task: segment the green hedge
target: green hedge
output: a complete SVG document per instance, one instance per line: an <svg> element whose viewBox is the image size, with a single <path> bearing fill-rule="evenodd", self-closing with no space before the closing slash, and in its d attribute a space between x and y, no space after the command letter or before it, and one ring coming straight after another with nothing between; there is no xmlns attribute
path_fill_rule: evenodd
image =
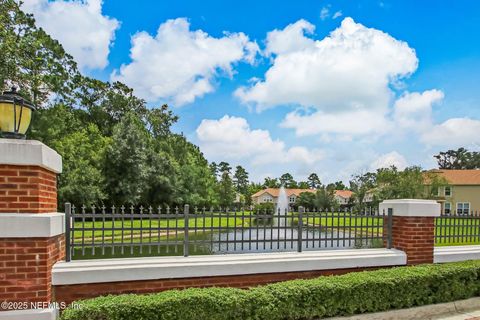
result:
<svg viewBox="0 0 480 320"><path fill-rule="evenodd" d="M466 262L437 265L424 265L412 267L401 267L371 271L359 272L338 276L321 277L308 280L295 280L257 287L246 290L231 288L215 288L176 290L146 295L129 295L107 296L78 302L82 307L78 309L66 309L60 318L64 320L184 320L247 319L309 319L381 311L458 300L480 295L480 261L466 261Z"/></svg>
<svg viewBox="0 0 480 320"><path fill-rule="evenodd" d="M263 202L265 203L260 203L255 205L254 208L254 214L261 214L259 215L272 214L272 216L275 212L275 206L273 203L269 202Z"/></svg>

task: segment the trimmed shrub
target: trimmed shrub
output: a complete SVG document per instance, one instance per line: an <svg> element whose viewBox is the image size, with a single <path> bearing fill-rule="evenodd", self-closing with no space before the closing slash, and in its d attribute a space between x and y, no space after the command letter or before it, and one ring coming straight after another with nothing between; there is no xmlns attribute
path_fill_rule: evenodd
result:
<svg viewBox="0 0 480 320"><path fill-rule="evenodd" d="M275 212L275 207L273 203L269 202L265 202L265 203L256 204L254 207L254 214L261 214L259 215L272 214L272 216Z"/></svg>
<svg viewBox="0 0 480 320"><path fill-rule="evenodd" d="M338 276L328 276L305 280L294 280L256 287L246 290L231 288L215 288L176 290L146 295L129 295L107 296L78 302L82 307L77 309L68 308L62 313L61 320L178 320L263 319L273 320L288 319L312 319L397 309L458 300L480 295L480 260L438 265L424 265L409 267L400 267L373 271L355 272Z"/></svg>

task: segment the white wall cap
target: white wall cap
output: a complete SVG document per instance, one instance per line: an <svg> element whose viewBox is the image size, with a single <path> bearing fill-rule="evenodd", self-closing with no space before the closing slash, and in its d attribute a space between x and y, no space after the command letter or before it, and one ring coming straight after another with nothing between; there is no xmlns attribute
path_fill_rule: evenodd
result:
<svg viewBox="0 0 480 320"><path fill-rule="evenodd" d="M62 285L127 281L151 280L184 278L256 274L269 273L310 271L405 265L406 261L406 253L393 249L343 249L341 250L308 251L300 253L292 252L215 255L208 256L136 258L85 260L80 260L68 262L58 262L54 265L52 273L52 285Z"/></svg>
<svg viewBox="0 0 480 320"><path fill-rule="evenodd" d="M58 318L58 310L51 308L53 309L28 309L24 310L4 311L0 311L0 320L54 320Z"/></svg>
<svg viewBox="0 0 480 320"><path fill-rule="evenodd" d="M480 259L480 245L468 245L464 246L456 246L434 247L434 263L444 263L451 262L472 260L476 260Z"/></svg>
<svg viewBox="0 0 480 320"><path fill-rule="evenodd" d="M39 166L56 173L62 173L62 157L54 150L39 141L35 140L9 139L0 139L0 164L11 165L26 165Z"/></svg>
<svg viewBox="0 0 480 320"><path fill-rule="evenodd" d="M34 214L12 213L0 213L0 238L20 238L43 237L53 237L65 233L65 217L64 213L42 213Z"/></svg>
<svg viewBox="0 0 480 320"><path fill-rule="evenodd" d="M441 211L441 207L439 203L434 200L412 199L398 199L394 200L385 200L379 205L380 212L385 211L386 214L389 208L393 208L393 216L418 217L433 217L440 216Z"/></svg>

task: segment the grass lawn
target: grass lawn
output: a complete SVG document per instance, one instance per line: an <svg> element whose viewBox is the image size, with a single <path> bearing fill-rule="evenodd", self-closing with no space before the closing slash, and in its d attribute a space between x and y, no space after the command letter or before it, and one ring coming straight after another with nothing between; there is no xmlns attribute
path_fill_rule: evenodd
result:
<svg viewBox="0 0 480 320"><path fill-rule="evenodd" d="M183 241L184 219L156 219L148 220L145 216L143 220L137 219L131 220L127 218L122 222L119 218L113 222L99 218L95 221L76 221L72 229L75 243L82 243L82 237L85 244L115 243L123 241L133 243L146 242L171 241ZM326 214L312 213L303 216L303 225L307 228L318 228L326 232L335 232L340 231L349 234L352 238L355 234L359 236L366 235L380 238L383 233L383 217L375 216L354 216L350 218L348 214L340 213ZM436 219L436 246L448 246L457 245L480 244L480 219L467 217L442 217ZM250 220L249 213L245 213L245 218L232 216L228 218L223 214L219 216L193 217L189 219L189 235L207 237L212 231L216 232L215 228L242 227L247 228L255 222ZM294 224L298 223L298 217L292 219ZM143 233L139 228L144 228ZM299 213L293 213L294 217ZM83 226L84 231L79 230ZM166 228L171 229L168 233Z"/></svg>
<svg viewBox="0 0 480 320"><path fill-rule="evenodd" d="M448 246L461 245L480 244L480 219L477 217L472 218L466 217L442 217L436 219L436 226L435 230L436 238L435 246ZM318 217L303 218L303 224L315 227L321 226L327 230L330 228L344 230L348 232L358 232L356 233L366 232L370 235L379 236L383 234L383 217L378 217L364 216L352 218L346 216L342 213L335 213Z"/></svg>
<svg viewBox="0 0 480 320"><path fill-rule="evenodd" d="M442 217L436 219L436 246L468 245L473 244L480 244L480 217Z"/></svg>
<svg viewBox="0 0 480 320"><path fill-rule="evenodd" d="M314 214L308 215L302 219L304 226L319 227L324 228L326 232L330 229L339 229L343 231L354 233L367 233L372 236L381 236L383 232L383 217L373 216L355 216L351 218L348 214L340 213L327 214L329 215L321 214Z"/></svg>
<svg viewBox="0 0 480 320"><path fill-rule="evenodd" d="M142 220L125 218L125 220L116 219L115 221L108 220L104 221L97 217L96 222L90 221L76 221L72 227L74 242L80 243L83 237L85 242L91 242L94 236L95 242L99 242L104 238L111 240L113 234L113 240L115 241L127 238L133 238L135 242L140 242L140 233L145 237L156 237L167 238L167 227L171 230L169 234L175 233L175 228L178 233L183 233L185 225L184 219L157 219L147 220L146 218ZM238 217L223 217L198 217L189 219L188 227L191 229L189 234L195 233L193 229L198 228L209 232L209 228L243 226L247 227L251 224L248 216L244 218ZM144 229L142 233L140 228Z"/></svg>

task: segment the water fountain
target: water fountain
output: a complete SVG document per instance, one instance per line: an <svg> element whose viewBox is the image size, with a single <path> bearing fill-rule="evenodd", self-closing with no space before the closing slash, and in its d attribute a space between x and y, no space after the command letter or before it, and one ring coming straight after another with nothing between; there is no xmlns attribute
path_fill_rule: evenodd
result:
<svg viewBox="0 0 480 320"><path fill-rule="evenodd" d="M303 228L299 230L297 224L291 223L295 216L295 213L287 217L289 213L289 198L287 194L286 189L282 186L279 191L278 197L273 218L273 223L265 220L254 221L251 227L243 228L244 227L236 228L214 234L212 238L215 245L211 244L210 252L214 254L223 254L227 252L234 252L238 253L249 252L293 251L298 249L298 239L302 239L302 250L317 250L320 248L329 248L333 249L348 247L352 245L347 241L346 243L334 242L333 237L340 238L342 235L340 231L332 231L328 233L320 228ZM301 237L298 236L301 231Z"/></svg>
<svg viewBox="0 0 480 320"><path fill-rule="evenodd" d="M276 213L275 226L285 226L287 218L285 216L287 215L289 206L288 197L285 189L283 185L282 185L279 191L279 194L276 209Z"/></svg>

